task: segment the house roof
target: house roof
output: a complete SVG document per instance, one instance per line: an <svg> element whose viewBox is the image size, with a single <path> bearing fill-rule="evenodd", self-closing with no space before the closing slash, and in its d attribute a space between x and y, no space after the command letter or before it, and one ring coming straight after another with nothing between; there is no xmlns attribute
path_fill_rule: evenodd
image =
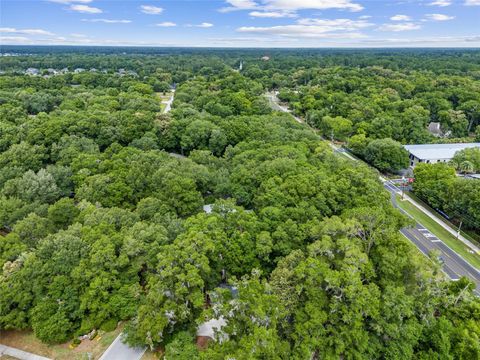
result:
<svg viewBox="0 0 480 360"><path fill-rule="evenodd" d="M405 145L404 148L410 153L419 159L425 160L442 159L451 159L457 151L463 150L467 148L472 148L476 147L480 148L480 143L455 143L453 144L433 144L411 145Z"/></svg>
<svg viewBox="0 0 480 360"><path fill-rule="evenodd" d="M227 324L224 318L221 317L217 319L212 319L208 321L201 324L200 325L197 329L197 336L201 336L208 337L215 339L215 331L219 332L220 337L220 341L224 340L227 336L227 335L223 333L222 328L223 327Z"/></svg>

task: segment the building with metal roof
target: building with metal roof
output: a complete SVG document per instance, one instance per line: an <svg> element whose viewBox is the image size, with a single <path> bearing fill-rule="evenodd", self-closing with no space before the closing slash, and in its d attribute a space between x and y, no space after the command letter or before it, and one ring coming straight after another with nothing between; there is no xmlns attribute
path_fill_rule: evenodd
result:
<svg viewBox="0 0 480 360"><path fill-rule="evenodd" d="M414 168L417 163L429 163L448 162L452 159L456 152L469 148L473 148L477 147L480 148L480 143L453 143L451 144L432 144L410 145L405 145L404 148L409 152L410 156L410 166Z"/></svg>

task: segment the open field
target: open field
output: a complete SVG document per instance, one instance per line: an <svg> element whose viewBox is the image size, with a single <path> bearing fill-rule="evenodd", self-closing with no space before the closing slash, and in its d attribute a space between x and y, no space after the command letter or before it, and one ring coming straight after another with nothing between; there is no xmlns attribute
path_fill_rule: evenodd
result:
<svg viewBox="0 0 480 360"><path fill-rule="evenodd" d="M403 201L399 195L396 196L398 206L400 207L414 218L432 233L440 239L453 250L460 255L472 265L478 269L480 269L480 256L476 254L472 254L465 245L433 220L408 201Z"/></svg>

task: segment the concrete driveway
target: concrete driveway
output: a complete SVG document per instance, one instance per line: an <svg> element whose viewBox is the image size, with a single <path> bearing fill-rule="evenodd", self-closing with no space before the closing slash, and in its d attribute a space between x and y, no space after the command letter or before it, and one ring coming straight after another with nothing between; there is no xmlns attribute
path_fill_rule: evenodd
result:
<svg viewBox="0 0 480 360"><path fill-rule="evenodd" d="M120 334L108 348L100 358L99 360L138 360L142 357L146 350L146 348L135 348L128 345L122 342L122 334Z"/></svg>

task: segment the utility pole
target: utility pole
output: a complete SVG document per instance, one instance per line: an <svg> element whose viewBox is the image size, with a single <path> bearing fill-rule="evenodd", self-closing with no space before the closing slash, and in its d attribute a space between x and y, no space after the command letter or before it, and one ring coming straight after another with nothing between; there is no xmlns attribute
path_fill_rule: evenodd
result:
<svg viewBox="0 0 480 360"><path fill-rule="evenodd" d="M458 239L460 235L461 228L463 223L463 220L461 220L459 225L456 238Z"/></svg>

